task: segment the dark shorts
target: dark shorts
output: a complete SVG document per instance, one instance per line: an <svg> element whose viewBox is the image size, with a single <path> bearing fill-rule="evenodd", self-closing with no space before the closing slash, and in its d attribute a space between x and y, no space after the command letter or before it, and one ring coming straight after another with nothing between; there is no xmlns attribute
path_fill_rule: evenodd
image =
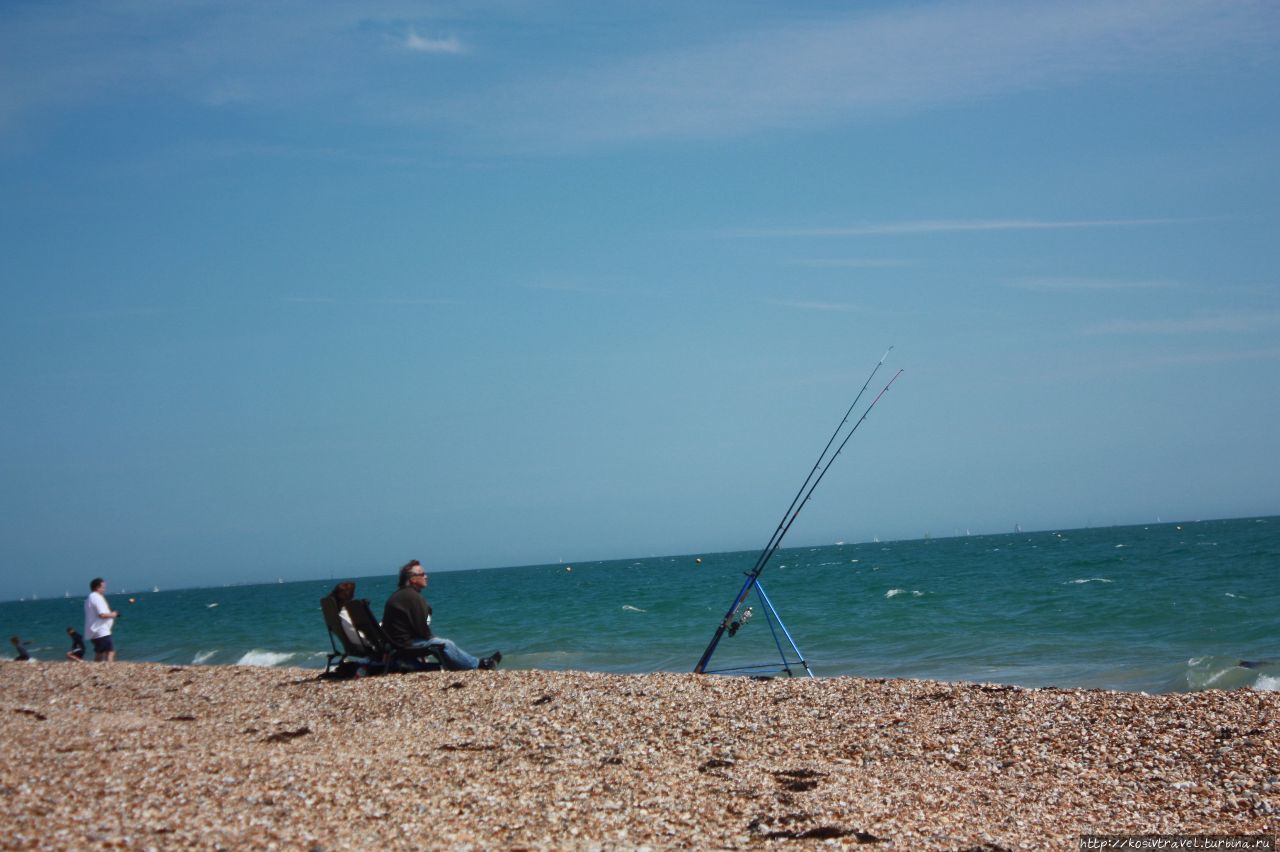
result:
<svg viewBox="0 0 1280 852"><path fill-rule="evenodd" d="M114 647L111 634L103 637L91 639L95 653L106 653L114 650Z"/></svg>
<svg viewBox="0 0 1280 852"><path fill-rule="evenodd" d="M85 650L83 646L77 646L72 649L69 653L73 656L82 659L84 655Z"/></svg>

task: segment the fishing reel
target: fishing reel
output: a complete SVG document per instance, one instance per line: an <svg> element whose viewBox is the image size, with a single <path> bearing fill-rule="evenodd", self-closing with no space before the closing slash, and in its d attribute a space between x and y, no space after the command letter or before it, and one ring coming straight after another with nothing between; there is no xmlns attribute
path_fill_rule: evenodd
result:
<svg viewBox="0 0 1280 852"><path fill-rule="evenodd" d="M731 623L728 628L728 633L731 637L735 635L738 630L749 622L753 614L752 607L748 606L744 612L739 617L739 618Z"/></svg>

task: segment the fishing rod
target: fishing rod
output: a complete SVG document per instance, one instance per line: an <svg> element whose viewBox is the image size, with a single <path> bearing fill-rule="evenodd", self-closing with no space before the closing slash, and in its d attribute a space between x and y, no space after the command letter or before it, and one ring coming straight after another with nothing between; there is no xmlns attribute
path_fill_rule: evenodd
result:
<svg viewBox="0 0 1280 852"><path fill-rule="evenodd" d="M811 470L775 530L773 536L765 547L751 572L758 574L771 555L770 548L785 535L784 526L801 497L823 460L872 380L891 352L894 346L890 346L875 366L820 454Z"/></svg>
<svg viewBox="0 0 1280 852"><path fill-rule="evenodd" d="M820 454L764 549L760 553L742 588L734 600L694 670L695 673L705 673L707 666L726 630L733 636L741 622L734 624L734 619L753 587L758 588L758 580L766 565L779 548L784 537L836 459L875 406L904 370L899 370L877 395L828 459L827 454L876 374L892 350L892 345L877 363ZM789 641L799 655L799 650L783 627ZM812 673L802 658L801 663L812 677Z"/></svg>

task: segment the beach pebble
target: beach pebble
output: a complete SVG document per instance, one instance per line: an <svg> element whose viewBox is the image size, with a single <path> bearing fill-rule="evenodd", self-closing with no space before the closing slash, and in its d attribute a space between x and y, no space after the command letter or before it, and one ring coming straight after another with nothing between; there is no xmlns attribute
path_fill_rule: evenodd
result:
<svg viewBox="0 0 1280 852"><path fill-rule="evenodd" d="M1252 690L1155 695L858 678L755 680L685 674L622 675L522 670L423 673L329 682L312 670L216 666L179 669L147 664L0 663L0 824L5 847L250 848L703 848L883 844L888 848L1074 848L1081 833L1280 834L1280 695ZM82 703L66 700L91 679L98 690Z"/></svg>

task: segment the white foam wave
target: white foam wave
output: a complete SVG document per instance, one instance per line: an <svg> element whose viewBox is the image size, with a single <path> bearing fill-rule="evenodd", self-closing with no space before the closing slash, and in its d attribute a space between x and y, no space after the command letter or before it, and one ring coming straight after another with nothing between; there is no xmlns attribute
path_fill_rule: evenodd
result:
<svg viewBox="0 0 1280 852"><path fill-rule="evenodd" d="M1206 679L1203 682L1202 688L1206 689L1211 688L1225 675L1231 670L1229 669L1224 669L1211 675Z"/></svg>
<svg viewBox="0 0 1280 852"><path fill-rule="evenodd" d="M887 598L891 598L908 593L915 597L919 597L923 595L923 592L916 590L911 590L896 588L886 592L885 597Z"/></svg>
<svg viewBox="0 0 1280 852"><path fill-rule="evenodd" d="M214 608L219 606L220 605L216 602L207 605L207 608Z"/></svg>
<svg viewBox="0 0 1280 852"><path fill-rule="evenodd" d="M236 664L241 665L265 667L277 666L294 657L295 653L276 652L254 649L241 657Z"/></svg>
<svg viewBox="0 0 1280 852"><path fill-rule="evenodd" d="M195 655L192 661L192 665L201 665L213 657L217 653L216 649L209 651L201 651Z"/></svg>
<svg viewBox="0 0 1280 852"><path fill-rule="evenodd" d="M1084 584L1096 582L1105 583L1113 583L1113 580L1105 578L1080 578L1062 583L1065 585L1072 584Z"/></svg>
<svg viewBox="0 0 1280 852"><path fill-rule="evenodd" d="M1269 691L1273 692L1280 691L1280 677L1264 675L1260 675L1252 688L1259 691Z"/></svg>
<svg viewBox="0 0 1280 852"><path fill-rule="evenodd" d="M629 605L623 605L621 610L633 612L638 612L643 613L648 611L646 610Z"/></svg>

